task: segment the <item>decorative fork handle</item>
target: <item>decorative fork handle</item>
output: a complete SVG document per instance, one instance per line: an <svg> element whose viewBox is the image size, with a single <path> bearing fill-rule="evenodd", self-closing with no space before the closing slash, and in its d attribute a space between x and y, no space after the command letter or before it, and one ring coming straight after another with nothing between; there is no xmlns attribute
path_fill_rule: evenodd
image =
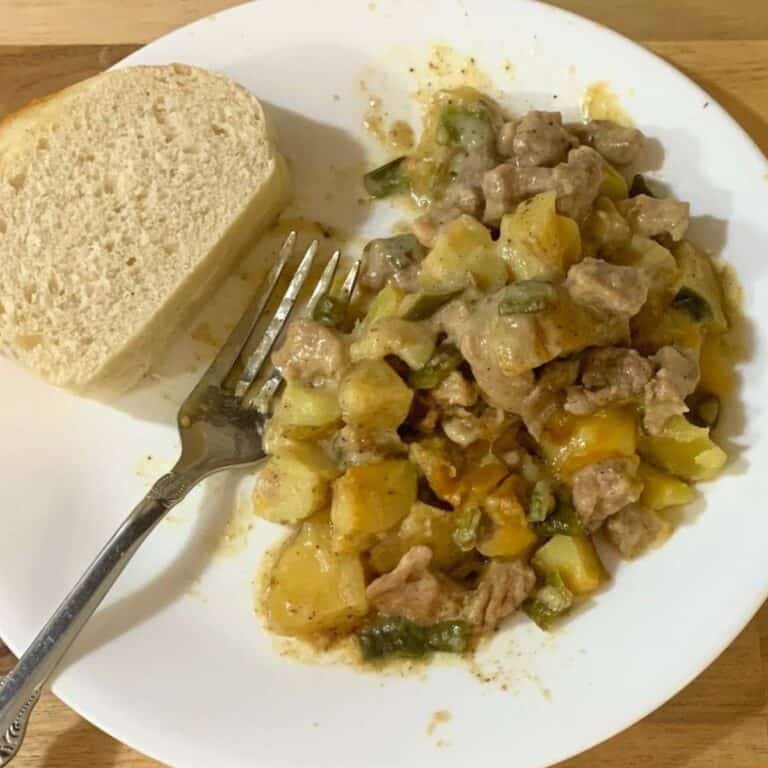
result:
<svg viewBox="0 0 768 768"><path fill-rule="evenodd" d="M172 507L176 505L202 477L201 473L174 469L156 482L146 496L133 510L102 550L37 636L12 670L0 683L0 767L7 765L18 752L25 734L27 722L45 684L70 646L92 615L127 564L150 532Z"/></svg>

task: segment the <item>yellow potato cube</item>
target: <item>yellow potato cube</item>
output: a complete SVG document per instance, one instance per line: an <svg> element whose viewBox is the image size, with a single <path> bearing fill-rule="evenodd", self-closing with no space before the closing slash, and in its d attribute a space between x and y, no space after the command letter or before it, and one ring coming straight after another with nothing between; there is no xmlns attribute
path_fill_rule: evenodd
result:
<svg viewBox="0 0 768 768"><path fill-rule="evenodd" d="M338 554L333 551L327 513L322 513L306 520L295 536L282 550L271 572L265 603L267 618L270 628L279 634L299 636L349 628L357 618L368 612L364 571L359 556L355 554Z"/></svg>
<svg viewBox="0 0 768 768"><path fill-rule="evenodd" d="M550 280L564 277L569 267L580 259L582 250L579 227L575 221L556 212L556 192L542 193L521 204L513 214L506 215L502 218L499 245L501 256L508 265L510 273L515 280L543 279Z"/></svg>
<svg viewBox="0 0 768 768"><path fill-rule="evenodd" d="M373 430L394 430L407 418L410 409L413 393L388 364L382 360L363 360L352 365L344 375L339 388L339 402L343 419L346 423L360 426Z"/></svg>
<svg viewBox="0 0 768 768"><path fill-rule="evenodd" d="M512 475L502 482L500 486L491 491L482 505L484 511L490 521L490 525L479 538L476 548L485 557L514 557L522 555L536 543L537 537L529 527L521 501L524 490L521 478Z"/></svg>
<svg viewBox="0 0 768 768"><path fill-rule="evenodd" d="M353 362L365 359L382 359L389 355L396 355L413 369L421 368L429 361L435 350L435 333L426 324L407 320L397 317L385 317L374 322L359 339L352 343L349 354Z"/></svg>
<svg viewBox="0 0 768 768"><path fill-rule="evenodd" d="M339 475L339 470L319 446L306 444L294 444L282 448L269 458L258 474L253 494L254 511L259 516L272 522L290 524L304 519L319 511L327 504L331 481Z"/></svg>
<svg viewBox="0 0 768 768"><path fill-rule="evenodd" d="M419 279L422 290L436 293L460 290L473 284L482 292L492 292L502 287L507 281L507 269L505 263L497 253L489 231L479 222L470 216L463 215L442 227L438 234L434 246L422 263Z"/></svg>
<svg viewBox="0 0 768 768"><path fill-rule="evenodd" d="M682 416L675 416L668 420L661 434L656 436L642 435L638 443L638 452L648 462L665 471L689 481L696 481L712 479L717 475L727 461L727 454L710 439L709 429L697 427L689 422Z"/></svg>
<svg viewBox="0 0 768 768"><path fill-rule="evenodd" d="M370 550L370 566L379 573L389 572L396 566L403 555L412 547L422 545L429 546L433 553L432 565L439 570L451 568L463 559L464 554L458 547L453 538L455 527L455 514L420 502L416 502L397 530L389 533Z"/></svg>
<svg viewBox="0 0 768 768"><path fill-rule="evenodd" d="M606 161L603 162L603 176L599 192L600 196L608 197L614 200L619 200L626 199L629 194L629 188L626 179L616 168Z"/></svg>
<svg viewBox="0 0 768 768"><path fill-rule="evenodd" d="M663 472L644 462L639 466L638 475L645 485L639 501L648 509L654 511L662 510L672 506L687 504L696 498L696 491L678 478Z"/></svg>
<svg viewBox="0 0 768 768"><path fill-rule="evenodd" d="M384 460L378 462L350 467L334 482L331 515L334 545L336 551L351 552L361 551L371 546L377 535L394 527L406 517L416 500L417 488L417 472L413 464L406 460Z"/></svg>
<svg viewBox="0 0 768 768"><path fill-rule="evenodd" d="M545 429L540 442L545 459L554 473L565 481L580 469L599 460L619 456L631 456L635 453L637 442L636 418L632 409L625 407L610 407L599 410L592 414L584 416L561 414L550 420Z"/></svg>
<svg viewBox="0 0 768 768"><path fill-rule="evenodd" d="M596 590L607 578L607 574L591 541L587 536L569 536L558 534L553 537L533 555L532 562L534 567L545 575L558 573L568 589L576 595L586 595Z"/></svg>
<svg viewBox="0 0 768 768"><path fill-rule="evenodd" d="M323 436L333 429L340 420L341 412L336 394L326 390L307 387L293 381L287 381L273 418L274 425L287 437L299 440L306 440Z"/></svg>

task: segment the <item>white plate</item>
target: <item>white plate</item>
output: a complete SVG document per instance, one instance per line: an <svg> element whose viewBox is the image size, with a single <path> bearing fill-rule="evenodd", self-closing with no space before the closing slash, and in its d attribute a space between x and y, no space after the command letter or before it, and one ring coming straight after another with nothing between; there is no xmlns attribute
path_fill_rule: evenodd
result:
<svg viewBox="0 0 768 768"><path fill-rule="evenodd" d="M366 103L361 81L397 115L418 112L410 94L429 77L442 84L451 78L422 66L435 40L473 57L510 108L561 107L574 114L583 88L596 80L607 80L640 127L661 142L667 155L660 174L680 198L691 201L702 245L719 248L743 279L752 358L742 367L741 405L728 408L734 457L728 474L707 488L704 502L664 548L616 572L614 583L556 634L547 638L526 620L509 627L482 655L477 666L494 682L482 683L463 666L439 664L418 677L374 677L331 665L305 665L279 655L253 615L251 582L261 553L277 535L275 529L259 522L239 551L236 539L228 557L213 552L242 488L236 477L213 479L154 533L75 648L53 688L62 699L96 724L151 756L180 768L275 766L464 766L482 760L510 760L520 768L549 765L609 737L657 707L705 668L737 634L768 594L765 543L768 539L766 444L766 213L768 202L765 160L740 129L709 96L663 62L606 29L540 4L486 0L323 0L263 1L234 9L180 30L134 54L125 64L187 62L227 72L266 100L282 131L282 146L294 166L302 211L360 237L383 232L397 212L357 205L359 171L383 156L360 127ZM187 339L154 379L113 407L81 400L47 386L2 361L0 510L4 544L0 567L0 621L2 635L15 652L21 651L128 509L175 455L174 406L193 380L187 356L210 348ZM223 302L236 312L245 282L232 278ZM439 709L452 716L428 734L427 725Z"/></svg>

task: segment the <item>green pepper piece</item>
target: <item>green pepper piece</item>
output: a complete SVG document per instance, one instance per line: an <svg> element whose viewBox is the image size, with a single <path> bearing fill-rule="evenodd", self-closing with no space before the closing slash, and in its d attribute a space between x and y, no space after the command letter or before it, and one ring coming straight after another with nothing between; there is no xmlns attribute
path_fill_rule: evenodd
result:
<svg viewBox="0 0 768 768"><path fill-rule="evenodd" d="M390 656L417 658L427 654L426 635L424 628L407 619L400 617L385 617L363 628L358 634L358 639L364 660L370 660Z"/></svg>
<svg viewBox="0 0 768 768"><path fill-rule="evenodd" d="M682 287L677 293L672 301L671 306L686 312L695 321L700 322L711 319L713 315L711 306L705 298L695 291L687 287Z"/></svg>
<svg viewBox="0 0 768 768"><path fill-rule="evenodd" d="M583 524L568 495L562 493L558 499L556 510L543 521L533 525L535 531L539 536L546 537L561 534L569 536L577 535L584 532Z"/></svg>
<svg viewBox="0 0 768 768"><path fill-rule="evenodd" d="M686 402L689 408L688 418L695 426L702 427L712 428L716 427L719 420L721 408L721 402L718 396L714 394L706 392L696 392L688 398Z"/></svg>
<svg viewBox="0 0 768 768"><path fill-rule="evenodd" d="M478 530L482 515L482 511L480 507L473 506L462 509L458 514L457 524L453 534L454 543L463 551L470 551L475 547L477 539Z"/></svg>
<svg viewBox="0 0 768 768"><path fill-rule="evenodd" d="M498 306L498 313L502 316L517 314L542 312L557 301L557 294L553 285L548 282L537 280L527 280L514 283L505 289Z"/></svg>
<svg viewBox="0 0 768 768"><path fill-rule="evenodd" d="M656 197L649 188L644 176L641 174L636 174L633 178L629 192L629 198L641 195L645 195L651 197Z"/></svg>
<svg viewBox="0 0 768 768"><path fill-rule="evenodd" d="M368 193L375 198L383 198L401 192L407 191L409 184L406 174L406 157L401 157L388 162L364 175L364 185Z"/></svg>
<svg viewBox="0 0 768 768"><path fill-rule="evenodd" d="M424 390L435 388L454 370L459 366L463 359L458 349L453 344L442 344L424 366L410 373L408 383L414 389Z"/></svg>
<svg viewBox="0 0 768 768"><path fill-rule="evenodd" d="M495 144L495 133L490 114L482 108L472 109L453 104L449 104L441 111L437 137L438 144L457 144L468 152L491 147Z"/></svg>
<svg viewBox="0 0 768 768"><path fill-rule="evenodd" d="M463 653L468 646L470 633L466 622L459 620L445 620L426 627L426 642L429 650L456 653Z"/></svg>
<svg viewBox="0 0 768 768"><path fill-rule="evenodd" d="M335 297L330 294L324 294L318 300L314 308L312 316L315 321L329 327L337 327L344 321L348 307L348 303Z"/></svg>
<svg viewBox="0 0 768 768"><path fill-rule="evenodd" d="M430 317L439 309L460 293L460 290L442 293L437 293L421 292L407 295L403 300L399 312L400 316L407 320L418 321L426 319Z"/></svg>
<svg viewBox="0 0 768 768"><path fill-rule="evenodd" d="M556 572L548 576L546 585L537 590L533 597L524 603L523 609L530 618L540 627L545 630L549 629L554 621L569 611L574 601L574 596L565 585L559 573Z"/></svg>
<svg viewBox="0 0 768 768"><path fill-rule="evenodd" d="M448 620L425 626L420 625L402 617L384 617L359 630L358 638L363 658L368 661L388 657L420 658L430 652L437 651L461 653L467 648L469 640L469 629L465 622L460 620Z"/></svg>
<svg viewBox="0 0 768 768"><path fill-rule="evenodd" d="M555 509L556 503L550 482L546 480L540 480L535 483L530 497L527 518L531 523L538 523L543 522Z"/></svg>

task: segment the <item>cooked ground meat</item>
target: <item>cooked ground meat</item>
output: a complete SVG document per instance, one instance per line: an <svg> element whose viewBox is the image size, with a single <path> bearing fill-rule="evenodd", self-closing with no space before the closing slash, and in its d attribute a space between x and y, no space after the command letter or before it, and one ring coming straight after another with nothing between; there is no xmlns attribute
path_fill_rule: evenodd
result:
<svg viewBox="0 0 768 768"><path fill-rule="evenodd" d="M533 590L536 580L535 573L523 560L504 561L492 560L487 567L476 588L467 601L464 615L468 623L476 627L481 631L493 631L506 618L514 613Z"/></svg>
<svg viewBox="0 0 768 768"><path fill-rule="evenodd" d="M610 120L593 120L583 124L568 125L568 129L584 143L598 151L609 163L620 166L631 164L638 158L644 143L644 135L635 128L622 126Z"/></svg>
<svg viewBox="0 0 768 768"><path fill-rule="evenodd" d="M471 407L476 403L478 396L477 386L472 382L467 380L460 371L452 371L432 392L432 396L437 404L444 408L454 406Z"/></svg>
<svg viewBox="0 0 768 768"><path fill-rule="evenodd" d="M510 131L502 129L498 144L500 154L512 158L517 167L551 167L565 161L569 150L578 144L578 140L563 127L561 114L557 112L538 111L534 110L527 113L514 127L514 133L510 140ZM512 125L508 123L504 127Z"/></svg>
<svg viewBox="0 0 768 768"><path fill-rule="evenodd" d="M647 299L649 278L640 270L632 267L614 265L599 259L587 258L570 268L565 284L574 300L582 304L601 310L630 317L638 313Z"/></svg>
<svg viewBox="0 0 768 768"><path fill-rule="evenodd" d="M310 320L298 320L289 324L285 340L279 350L272 354L272 363L287 380L297 381L305 385L319 387L337 381L348 360L347 349L341 337L332 329Z"/></svg>
<svg viewBox="0 0 768 768"><path fill-rule="evenodd" d="M421 624L430 624L440 619L454 618L460 615L462 608L463 591L446 579L439 577L429 570L429 565L432 559L432 551L427 546L416 546L407 551L394 570L375 579L367 588L367 596L373 607L383 615L400 616Z"/></svg>
<svg viewBox="0 0 768 768"><path fill-rule="evenodd" d="M639 498L643 489L643 482L636 477L638 463L636 459L624 458L617 458L599 461L587 466L576 473L573 478L572 490L574 506L586 528L591 532L600 527L605 520Z"/></svg>
<svg viewBox="0 0 768 768"><path fill-rule="evenodd" d="M651 238L663 235L669 235L675 243L683 238L688 228L689 222L690 207L688 203L670 199L659 199L643 195L639 195L617 203L617 208L627 221L632 231L642 236Z"/></svg>
<svg viewBox="0 0 768 768"><path fill-rule="evenodd" d="M587 415L609 404L626 403L642 396L645 387L653 375L653 364L633 349L607 347L590 349L585 355L582 361L581 385L568 388L565 404L565 410L576 415Z"/></svg>
<svg viewBox="0 0 768 768"><path fill-rule="evenodd" d="M657 540L662 529L662 524L656 516L647 510L641 504L635 503L629 505L613 516L609 518L605 525L605 530L610 541L619 551L624 558L631 558L640 555Z"/></svg>
<svg viewBox="0 0 768 768"><path fill-rule="evenodd" d="M512 210L521 201L545 191L555 190L557 195L557 209L562 214L578 220L585 217L596 198L602 181L603 160L597 152L588 147L579 147L569 152L567 161L553 168L539 167L519 167L513 163L502 164L484 174L482 186L485 197L484 222L496 224L504 214Z"/></svg>
<svg viewBox="0 0 768 768"><path fill-rule="evenodd" d="M528 430L536 439L540 439L543 430L547 422L563 405L565 398L565 390L575 382L578 376L579 366L578 360L552 362L542 367L535 387L523 402L521 413L522 419Z"/></svg>
<svg viewBox="0 0 768 768"><path fill-rule="evenodd" d="M685 400L696 388L700 374L699 364L695 353L690 350L668 346L661 349L651 358L659 368L652 380L646 384L644 392L644 413L643 426L650 435L658 435L670 417L685 414L688 410Z"/></svg>

